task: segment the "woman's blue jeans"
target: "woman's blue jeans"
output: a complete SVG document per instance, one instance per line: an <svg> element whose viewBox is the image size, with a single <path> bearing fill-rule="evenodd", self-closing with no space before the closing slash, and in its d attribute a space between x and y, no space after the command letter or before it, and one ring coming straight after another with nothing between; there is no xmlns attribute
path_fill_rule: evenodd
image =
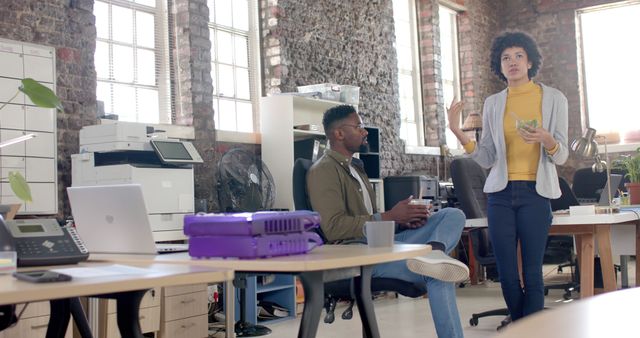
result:
<svg viewBox="0 0 640 338"><path fill-rule="evenodd" d="M503 294L512 320L516 320L540 310L544 308L544 288L542 271L543 257L552 220L551 208L549 199L541 196L535 190L536 181L510 181L505 189L499 192L489 194L487 212L490 236L495 256ZM524 289L521 285L520 276L518 272L517 253L517 244L520 240L521 249Z"/></svg>

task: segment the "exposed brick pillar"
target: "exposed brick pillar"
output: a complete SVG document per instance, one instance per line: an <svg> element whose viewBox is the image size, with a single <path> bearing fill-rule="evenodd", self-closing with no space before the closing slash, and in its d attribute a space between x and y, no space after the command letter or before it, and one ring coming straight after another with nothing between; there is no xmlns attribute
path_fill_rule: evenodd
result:
<svg viewBox="0 0 640 338"><path fill-rule="evenodd" d="M176 91L177 95L175 124L193 125L195 132L195 139L194 144L202 157L205 163L195 165L195 199L207 199L208 210L218 210L218 203L215 181L217 158L215 149L216 143L216 132L214 124L213 97L213 89L211 75L211 46L208 27L209 13L206 0L173 0L173 9L175 25L175 46L173 46L173 57L176 63Z"/></svg>

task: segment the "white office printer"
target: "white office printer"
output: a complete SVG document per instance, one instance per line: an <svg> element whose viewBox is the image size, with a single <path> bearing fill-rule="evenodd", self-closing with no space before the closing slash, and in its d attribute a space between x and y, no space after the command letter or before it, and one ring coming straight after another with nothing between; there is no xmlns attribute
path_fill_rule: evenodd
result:
<svg viewBox="0 0 640 338"><path fill-rule="evenodd" d="M83 127L80 131L80 154L72 154L72 186L123 184L141 184L147 210L155 241L181 240L186 238L183 233L183 216L194 212L194 184L193 163L203 163L202 159L191 142L167 138L161 133L155 133L153 127L144 124L118 121L114 123Z"/></svg>

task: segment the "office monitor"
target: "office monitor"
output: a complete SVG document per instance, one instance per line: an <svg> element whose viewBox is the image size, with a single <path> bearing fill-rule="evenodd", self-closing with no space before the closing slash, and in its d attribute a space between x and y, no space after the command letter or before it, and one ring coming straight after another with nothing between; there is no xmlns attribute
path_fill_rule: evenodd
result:
<svg viewBox="0 0 640 338"><path fill-rule="evenodd" d="M163 139L152 139L150 142L156 153L163 163L172 164L204 163L199 154L191 142Z"/></svg>

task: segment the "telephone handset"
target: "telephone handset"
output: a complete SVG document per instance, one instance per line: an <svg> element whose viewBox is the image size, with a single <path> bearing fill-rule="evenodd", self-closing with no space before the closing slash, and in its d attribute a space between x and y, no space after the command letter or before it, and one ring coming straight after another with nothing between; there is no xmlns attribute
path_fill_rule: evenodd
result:
<svg viewBox="0 0 640 338"><path fill-rule="evenodd" d="M70 226L61 227L55 219L31 219L9 220L5 221L0 218L0 249L17 251L17 266L37 266L67 264L76 263L88 259L89 253L74 228Z"/></svg>

